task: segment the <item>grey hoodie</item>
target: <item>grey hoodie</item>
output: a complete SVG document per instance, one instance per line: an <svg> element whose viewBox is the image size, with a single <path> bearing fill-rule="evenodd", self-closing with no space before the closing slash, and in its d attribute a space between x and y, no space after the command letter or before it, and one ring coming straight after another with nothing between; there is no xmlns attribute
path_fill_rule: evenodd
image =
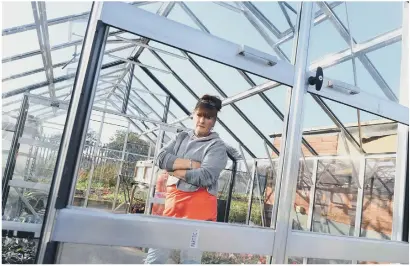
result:
<svg viewBox="0 0 410 266"><path fill-rule="evenodd" d="M173 176L169 176L167 183L167 187L175 184L180 191L191 192L197 191L201 187L205 187L210 194L217 196L218 190L218 181L220 173L226 166L228 158L225 143L222 141L217 133L213 132L208 137L198 138L196 137L193 130L181 132L160 151L155 162L156 165L160 168L172 172L174 162L177 158L190 159L201 163L201 167L197 169L187 170L185 177L186 181L177 178Z"/></svg>

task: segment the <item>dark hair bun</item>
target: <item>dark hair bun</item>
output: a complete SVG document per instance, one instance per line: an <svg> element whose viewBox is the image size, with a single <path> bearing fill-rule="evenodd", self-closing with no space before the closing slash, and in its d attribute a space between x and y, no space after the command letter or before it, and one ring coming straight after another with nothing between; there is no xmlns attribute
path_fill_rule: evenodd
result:
<svg viewBox="0 0 410 266"><path fill-rule="evenodd" d="M213 104L217 110L218 111L220 111L222 107L222 103L221 98L220 100L218 96L213 96L206 94L204 95L199 99L204 101L208 101L212 103L213 103Z"/></svg>

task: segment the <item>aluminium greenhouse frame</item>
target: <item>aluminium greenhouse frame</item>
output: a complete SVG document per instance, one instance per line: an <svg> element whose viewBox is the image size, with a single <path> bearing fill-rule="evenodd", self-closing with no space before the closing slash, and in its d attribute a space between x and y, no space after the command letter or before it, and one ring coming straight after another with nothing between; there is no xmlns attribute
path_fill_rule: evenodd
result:
<svg viewBox="0 0 410 266"><path fill-rule="evenodd" d="M221 225L212 225L187 221L159 219L150 217L138 217L134 219L129 223L120 217L114 217L109 215L102 217L98 217L109 223L111 220L120 221L130 228L135 228L135 230L142 233L144 228L136 226L137 220L158 222L162 226L166 225L171 227L182 236L181 243L175 244L183 246L182 242L189 238L189 231L201 228L201 238L205 237L205 242L201 242L201 248L209 248L220 249L229 252L241 253L258 252L270 254L274 254L275 262L283 262L285 256L323 257L332 258L339 258L341 253L336 250L329 250L329 243L333 243L338 239L342 245L350 245L348 255L355 259L363 258L365 257L371 259L367 249L370 253L372 245L376 248L387 248L385 253L389 253L391 258L398 261L403 259L403 249L409 247L404 244L395 242L391 242L362 239L358 239L319 235L302 232L287 232L289 219L285 215L291 209L287 206L292 203L290 198L293 193L283 193L286 195L291 195L282 200L279 209L280 218L277 227L276 232L250 228L243 228ZM408 125L408 109L400 105L378 99L373 96L368 96L363 92L357 95L347 95L327 90L323 90L318 92L311 87L307 87L307 91L312 94L339 101L354 107L374 113L403 123ZM300 28L299 35L300 47L297 54L297 60L295 66L299 76L295 75L299 80L298 85L293 78L287 74L283 75L271 76L271 73L264 72L260 65L255 64L249 66L249 62L239 57L242 62L236 63L236 59L231 61L228 59L224 63L230 62L230 65L255 73L264 74L270 79L277 78L277 80L294 87L301 93L297 95L293 95L291 102L295 104L301 100L304 94L301 92L305 85L303 81L311 74L304 72L306 62L302 62L306 57L306 52L302 49L306 49L309 36L309 29L305 28L307 23L309 25L311 9L310 4L303 3L304 7L302 14L305 24ZM294 122L286 125L288 128L284 132L292 133L289 136L285 134L287 143L294 146L287 147L280 151L289 157L283 158L281 164L284 165L284 172L282 180L287 180L282 184L286 186L280 190L283 192L289 192L294 185L295 179L290 178L295 172L295 163L299 158L296 154L297 148L301 142L301 122L298 126L298 117L297 112L300 112L300 108L291 105L290 114L277 114L282 116L282 120ZM75 220L69 215L75 215L76 222L95 221L84 211L74 209L64 209L58 211L60 212L55 226L56 230L62 226L72 232L77 230L73 227ZM236 247L228 247L222 242L214 247L215 243L207 242L206 237L208 231L210 235L218 232L224 237L231 237L235 239L235 243L241 243L250 239L256 239L261 236L271 246L256 245L254 249L249 249L248 245L243 244ZM257 94L263 97L260 93L279 84L274 82L260 86L253 85L251 80L247 79L252 87L256 86L254 89L224 100L224 105L228 105L238 100ZM398 31L394 31L390 35L382 36L378 39L373 40L373 43L369 42L367 45L361 46L355 50L357 57L361 52L365 52L375 48L384 42L390 42L398 39ZM138 241L123 242L118 236L112 236L112 244L122 245L143 246L148 246L163 237L160 233L147 237ZM400 216L393 219L395 222L393 237L394 240L400 240L402 223L400 217L404 211L404 206L403 201L395 201L395 209L394 214ZM66 240L66 242L73 241L87 241L84 239L80 240L74 239L82 232L76 232L75 236L62 235L60 231L55 231L55 235L51 235L52 232L49 223L45 228L46 235L43 235L43 240L49 238L56 241ZM408 167L405 162L405 145L399 145L400 149L396 155L399 160L398 165L397 177L405 176L405 172ZM336 54L330 62L340 62L347 59L351 56L350 50ZM406 133L408 133L408 127L404 125L399 125L399 132L400 143L407 142ZM90 23L85 44L91 45L90 39L93 33L93 23L97 23L97 18L91 17ZM396 184L398 195L404 196L403 182L405 182L403 177ZM73 125L72 123L77 122L72 115L75 112L70 108L71 117L69 116L66 130L70 130ZM76 88L73 93L71 104L78 101L83 102L79 95L79 88ZM198 54L219 59L220 54L213 54L205 50L196 53ZM143 11L134 11L139 15L148 17L147 20L154 21L158 21L157 19ZM317 250L306 249L306 247L311 245L313 235L317 238ZM285 247L279 247L273 250L271 249L274 245L274 241L283 241L289 245ZM189 49L194 49L197 47L184 46L185 43L178 42L177 46L192 53L196 52ZM104 7L111 11L103 15L107 15L104 21L111 19L114 21L116 18L109 15L115 16L116 12ZM206 36L185 28L183 31L175 31L183 35L189 33L198 34L195 36ZM258 11L252 8L252 4L248 3L246 5L255 17L258 17ZM330 17L317 14L313 23L317 23L322 19L327 19ZM39 86L40 85L35 85L19 90L17 92L27 92ZM53 215L53 211L55 200L56 186L53 191L54 198L51 202L51 215ZM57 167L61 172L56 174L57 179L56 184L57 186L61 177L62 164ZM67 136L61 147L64 155L64 149L69 147ZM408 45L408 34L402 34L403 42L404 46ZM408 70L408 61L405 59L402 68L403 73ZM105 244L109 244L101 239L94 239L94 243ZM81 82L81 76L70 75L71 78L76 78L76 83ZM405 83L404 78L401 87L403 93L407 93ZM322 104L322 108L326 108L323 101L320 97L316 97L317 102ZM385 258L382 254L375 257L375 259L383 262ZM284 69L290 69L288 64L281 60L279 63L284 65ZM146 29L140 29L135 33L143 35L141 32L145 30L150 31L150 26ZM183 3L179 4L189 13L189 8ZM168 12L172 6L171 4L167 8L163 9L164 13ZM163 23L168 26L169 21L161 20L157 23ZM171 93L170 97L177 103L179 102ZM400 102L404 105L404 97L400 96ZM325 65L326 62L318 62L317 66ZM202 25L201 29L205 32L210 32ZM369 97L375 101L362 101ZM13 95L7 93L3 95L3 98ZM122 4L112 4L111 7L117 7ZM87 54L87 50L83 50L82 57ZM145 134L156 129L153 129L140 133ZM343 131L347 132L341 124L338 124ZM80 65L83 74L86 68ZM88 81L88 87L94 87L90 85L93 81ZM80 57L80 62L84 62L86 59ZM186 227L185 231L181 229L181 225ZM316 68L311 66L312 67L308 69L312 71ZM177 121L182 121L190 116L188 116ZM89 94L87 94L90 100L93 97ZM246 73L242 72L242 73L246 80ZM92 59L99 58L96 54ZM99 30L101 25L95 26ZM163 245L171 245L172 243L166 243ZM402 53L408 52L405 48ZM358 250L364 253L359 255ZM273 27L272 32L277 33ZM306 140L303 144L308 146ZM322 254L323 250L328 254ZM111 63L108 67L116 64ZM403 25L409 25L407 20L407 24L403 23ZM99 35L100 40L104 38ZM307 14L303 13L308 9ZM396 212L399 208L402 211ZM326 10L326 5L322 7ZM96 12L94 7L92 12ZM259 17L263 22L263 17ZM119 65L123 61L118 61ZM229 236L225 231L229 231ZM359 250L360 246L364 250ZM214 38L208 38L212 41ZM333 115L329 109L330 115ZM81 120L86 121L84 117ZM151 243L149 238L153 239ZM251 241L253 245L257 244ZM48 246L52 248L53 244ZM251 20L255 18L249 17ZM290 73L285 71L282 73ZM197 20L200 26L200 21ZM283 38L288 38L284 35ZM149 71L145 68L144 71ZM180 107L183 107L182 102ZM137 27L143 25L136 25ZM284 60L287 58L280 58ZM174 75L176 73L171 71ZM346 137L349 138L348 133ZM195 17L191 12L190 14ZM71 135L66 133L65 135ZM171 24L176 25L176 23Z"/></svg>
<svg viewBox="0 0 410 266"><path fill-rule="evenodd" d="M201 232L194 246L203 250L240 253L271 254L275 263L283 263L288 256L331 258L403 262L408 262L408 244L395 241L383 241L359 238L341 237L303 232L289 231L289 212L296 180L300 146L302 138L302 126L300 120L305 92L313 93L306 84L306 80L309 75L306 71L310 29L312 21L312 3L302 3L298 24L298 42L296 52L295 71L284 61L273 58L277 71L271 72L269 68L232 53L238 48L232 44L144 11L131 9L124 3L95 3L91 14L72 97L53 184L55 188L50 196L47 217L43 227L39 261L53 262L60 242L104 244L127 246L152 246L174 248L184 248L190 241L192 232ZM97 77L107 34L107 25L112 26L206 57L293 87L289 110L285 115L284 144L281 148L280 167L281 185L280 192L285 196L280 199L275 230L271 230L202 222L141 216L128 217L108 214L96 213L92 211L66 207L68 203L67 187L72 187L76 163L68 158L77 158L80 151L79 141L83 138L91 108L90 103L94 97L96 79L91 77ZM361 93L351 98L347 95L344 99L348 105L408 124L408 116L396 111L409 109L388 102L375 99L377 105L371 103L363 107L356 99L371 97ZM340 93L331 93L327 90L322 90L319 95L323 97L340 101ZM110 223L120 225L124 233L106 230ZM174 33L172 37L160 34L165 29ZM78 227L79 224L95 224L92 228ZM228 239L237 245L229 246L223 241ZM190 44L188 37L198 41L195 46ZM211 44L222 49L218 50L207 49ZM384 251L372 255L374 248ZM217 235L220 240L210 239L210 235ZM140 237L126 237L130 232ZM127 17L139 18L131 23ZM337 249L333 245L341 245L344 249ZM140 21L150 21L149 24Z"/></svg>

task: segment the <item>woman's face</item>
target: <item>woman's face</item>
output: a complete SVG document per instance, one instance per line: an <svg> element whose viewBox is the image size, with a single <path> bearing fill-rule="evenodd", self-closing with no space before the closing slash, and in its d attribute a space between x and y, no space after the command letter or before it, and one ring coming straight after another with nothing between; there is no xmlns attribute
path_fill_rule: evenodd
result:
<svg viewBox="0 0 410 266"><path fill-rule="evenodd" d="M207 136L210 132L211 130L214 126L216 119L215 117L211 117L206 113L209 113L200 109L198 109L194 111L193 118L194 127L195 131L195 135L200 136Z"/></svg>

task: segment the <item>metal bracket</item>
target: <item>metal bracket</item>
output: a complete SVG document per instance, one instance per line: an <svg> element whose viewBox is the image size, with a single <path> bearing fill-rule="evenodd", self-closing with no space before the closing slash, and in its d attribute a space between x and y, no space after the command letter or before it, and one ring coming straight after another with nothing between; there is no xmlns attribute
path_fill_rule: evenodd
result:
<svg viewBox="0 0 410 266"><path fill-rule="evenodd" d="M321 67L318 67L318 68L315 74L313 72L309 71L307 75L311 75L310 76L308 80L308 84L311 86L316 86L316 90L320 91L321 89L325 88L329 89L333 89L346 94L352 95L359 94L361 91L359 87L340 81L327 78L323 78L323 71Z"/></svg>
<svg viewBox="0 0 410 266"><path fill-rule="evenodd" d="M181 132L187 128L184 128L175 126L161 125L159 126L160 130L161 130L172 133L176 134Z"/></svg>
<svg viewBox="0 0 410 266"><path fill-rule="evenodd" d="M347 93L351 95L358 94L360 93L360 88L349 84L337 81L327 80L325 87L328 88L335 89L342 92Z"/></svg>
<svg viewBox="0 0 410 266"><path fill-rule="evenodd" d="M277 57L260 51L253 48L249 47L245 45L241 45L239 49L238 55L244 56L244 57L248 55L260 60L265 61L266 64L270 66L273 66L277 64L278 63L278 59Z"/></svg>
<svg viewBox="0 0 410 266"><path fill-rule="evenodd" d="M60 103L58 102L51 102L50 105L51 107L55 107L59 108L60 107Z"/></svg>

